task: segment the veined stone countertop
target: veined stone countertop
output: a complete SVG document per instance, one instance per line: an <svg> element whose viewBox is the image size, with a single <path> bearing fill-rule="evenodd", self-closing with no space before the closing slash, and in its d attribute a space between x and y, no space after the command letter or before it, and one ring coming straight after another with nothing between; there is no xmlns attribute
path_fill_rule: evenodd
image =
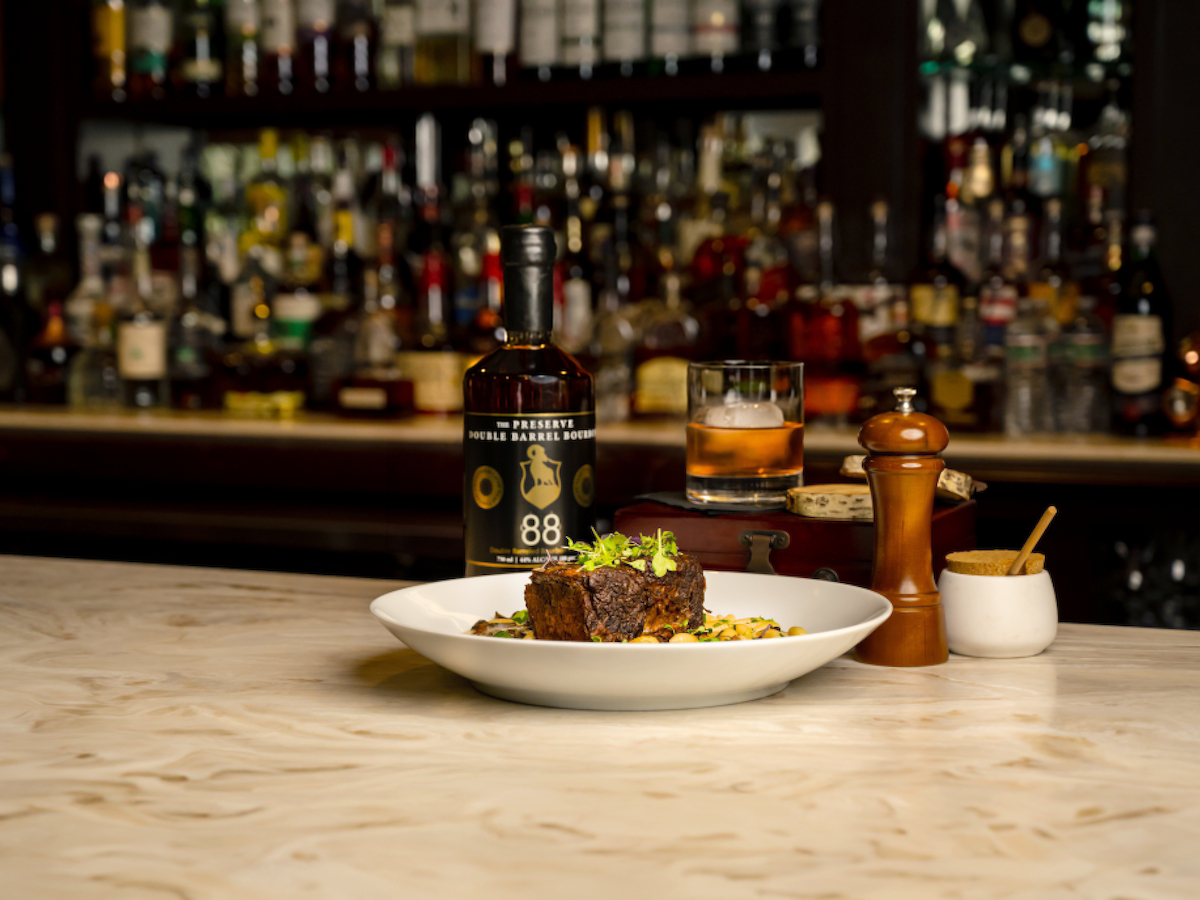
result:
<svg viewBox="0 0 1200 900"><path fill-rule="evenodd" d="M843 657L762 701L724 708L660 713L598 713L534 708L493 700L399 644L368 614L368 601L397 584L364 580L0 556L0 896L15 898L559 898L993 898L1195 899L1200 891L1200 634L1067 624L1045 655L1011 662L953 658L945 666L907 670L873 668Z"/></svg>

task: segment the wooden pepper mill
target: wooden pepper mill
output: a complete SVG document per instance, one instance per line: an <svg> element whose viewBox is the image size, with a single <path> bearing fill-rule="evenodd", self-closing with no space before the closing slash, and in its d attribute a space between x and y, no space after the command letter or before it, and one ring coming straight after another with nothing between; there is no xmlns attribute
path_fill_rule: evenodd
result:
<svg viewBox="0 0 1200 900"><path fill-rule="evenodd" d="M863 465L868 477L874 510L874 553L871 589L885 596L893 605L893 615L857 646L858 659L866 663L897 667L937 665L949 659L944 611L932 571L931 544L932 515L937 480L946 465L938 455L949 444L947 428L934 417L915 411L911 401L917 392L909 387L894 390L899 402L896 410L871 417L861 428L858 440L869 456Z"/></svg>

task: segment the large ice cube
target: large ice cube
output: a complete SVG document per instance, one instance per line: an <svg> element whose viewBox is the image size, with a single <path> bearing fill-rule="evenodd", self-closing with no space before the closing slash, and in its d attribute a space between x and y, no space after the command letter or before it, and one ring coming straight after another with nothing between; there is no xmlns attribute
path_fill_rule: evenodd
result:
<svg viewBox="0 0 1200 900"><path fill-rule="evenodd" d="M774 428L784 425L784 415L778 406L770 402L743 402L709 407L705 413L704 424L711 427L752 429L757 428Z"/></svg>

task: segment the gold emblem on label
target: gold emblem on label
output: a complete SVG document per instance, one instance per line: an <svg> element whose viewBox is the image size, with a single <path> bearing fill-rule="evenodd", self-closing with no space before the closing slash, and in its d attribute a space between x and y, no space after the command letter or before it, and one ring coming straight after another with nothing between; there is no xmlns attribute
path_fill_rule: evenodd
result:
<svg viewBox="0 0 1200 900"><path fill-rule="evenodd" d="M557 500L561 493L560 470L562 465L561 461L555 461L548 457L544 448L539 444L533 444L527 451L528 460L519 464L522 470L522 479L520 488L522 496L535 507L542 510Z"/></svg>
<svg viewBox="0 0 1200 900"><path fill-rule="evenodd" d="M584 465L577 472L573 480L573 495L578 505L582 507L589 507L594 503L595 487L594 473L591 465Z"/></svg>
<svg viewBox="0 0 1200 900"><path fill-rule="evenodd" d="M499 503L503 495L504 489L503 482L500 475L494 468L487 466L480 466L474 473L471 486L473 499L481 509L492 509Z"/></svg>

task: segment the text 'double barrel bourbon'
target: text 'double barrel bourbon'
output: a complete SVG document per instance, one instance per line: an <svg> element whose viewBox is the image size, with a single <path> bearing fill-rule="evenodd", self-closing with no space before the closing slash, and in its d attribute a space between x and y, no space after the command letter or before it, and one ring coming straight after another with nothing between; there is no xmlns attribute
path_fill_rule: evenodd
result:
<svg viewBox="0 0 1200 900"><path fill-rule="evenodd" d="M592 377L577 361L552 343L553 289L556 249L553 231L542 226L508 226L502 230L506 342L469 369L464 378L464 497L466 576L530 570L549 560L573 560L566 541L587 539L595 522L595 403Z"/></svg>

